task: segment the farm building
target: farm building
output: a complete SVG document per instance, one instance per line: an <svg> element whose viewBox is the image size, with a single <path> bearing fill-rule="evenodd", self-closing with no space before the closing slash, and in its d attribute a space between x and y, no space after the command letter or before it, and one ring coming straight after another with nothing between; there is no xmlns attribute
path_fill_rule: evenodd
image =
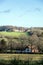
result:
<svg viewBox="0 0 43 65"><path fill-rule="evenodd" d="M27 46L25 49L21 50L16 50L16 53L22 53L20 52L25 53L38 53L39 51L35 45L34 46L33 44L32 49L31 51L31 46Z"/></svg>

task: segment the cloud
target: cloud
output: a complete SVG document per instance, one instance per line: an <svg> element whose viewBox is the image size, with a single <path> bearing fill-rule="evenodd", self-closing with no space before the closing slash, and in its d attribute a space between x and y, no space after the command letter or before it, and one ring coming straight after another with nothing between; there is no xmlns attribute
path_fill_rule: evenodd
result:
<svg viewBox="0 0 43 65"><path fill-rule="evenodd" d="M20 15L17 17L22 17L26 15L28 13L32 11L28 9L29 10L26 10Z"/></svg>
<svg viewBox="0 0 43 65"><path fill-rule="evenodd" d="M0 11L0 13L10 13L11 11L9 8L8 10Z"/></svg>
<svg viewBox="0 0 43 65"><path fill-rule="evenodd" d="M20 15L17 17L22 17L29 13L34 12L40 12L41 10L41 8L35 8L33 9L29 9L25 11Z"/></svg>
<svg viewBox="0 0 43 65"><path fill-rule="evenodd" d="M18 17L22 17L26 15L26 13L23 13L18 16Z"/></svg>
<svg viewBox="0 0 43 65"><path fill-rule="evenodd" d="M36 11L40 12L42 10L39 8L35 8L35 12Z"/></svg>
<svg viewBox="0 0 43 65"><path fill-rule="evenodd" d="M4 11L2 12L4 13L8 13L12 11L9 9Z"/></svg>

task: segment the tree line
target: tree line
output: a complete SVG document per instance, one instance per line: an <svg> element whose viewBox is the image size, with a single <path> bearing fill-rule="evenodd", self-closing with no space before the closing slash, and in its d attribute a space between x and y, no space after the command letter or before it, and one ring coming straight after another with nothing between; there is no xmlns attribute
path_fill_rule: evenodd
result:
<svg viewBox="0 0 43 65"><path fill-rule="evenodd" d="M40 31L39 33L35 34L37 33L34 33L30 35L26 36L28 35L21 35L17 38L14 38L10 36L6 37L7 36L0 38L0 52L7 52L9 50L11 52L14 50L18 50L16 49L22 50L29 46L30 46L31 50L31 54L32 53L33 45L34 47L35 48L33 49L38 49L38 52L43 52L43 35L42 37L43 33L40 34ZM34 50L34 52L35 54L35 51L36 50ZM28 33L29 33L29 32L28 31Z"/></svg>

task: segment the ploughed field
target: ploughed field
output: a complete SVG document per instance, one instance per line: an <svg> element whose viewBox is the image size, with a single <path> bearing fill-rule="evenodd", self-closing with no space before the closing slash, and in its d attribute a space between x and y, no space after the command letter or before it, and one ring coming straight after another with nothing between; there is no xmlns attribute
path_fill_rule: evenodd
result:
<svg viewBox="0 0 43 65"><path fill-rule="evenodd" d="M17 60L24 60L25 61L30 60L34 61L38 60L43 59L43 54L0 54L0 60L11 60L15 58Z"/></svg>

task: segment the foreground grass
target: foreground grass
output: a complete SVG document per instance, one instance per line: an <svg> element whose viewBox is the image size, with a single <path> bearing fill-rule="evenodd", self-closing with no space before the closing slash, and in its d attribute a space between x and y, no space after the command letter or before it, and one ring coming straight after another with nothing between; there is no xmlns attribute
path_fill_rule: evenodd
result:
<svg viewBox="0 0 43 65"><path fill-rule="evenodd" d="M26 60L30 59L28 60L32 59L32 61L37 60L43 59L43 54L0 54L0 58L2 61L2 59L6 60L10 60L16 58L17 61L18 59L21 60Z"/></svg>
<svg viewBox="0 0 43 65"><path fill-rule="evenodd" d="M0 65L43 65L43 54L39 55L41 54L0 54ZM28 59L27 60L27 58L28 58ZM37 58L37 59L36 60L36 58Z"/></svg>
<svg viewBox="0 0 43 65"><path fill-rule="evenodd" d="M29 60L31 61L27 60L29 61L23 61L14 59L9 61L1 60L0 61L0 65L43 65L43 59L42 59L38 61L33 61Z"/></svg>

